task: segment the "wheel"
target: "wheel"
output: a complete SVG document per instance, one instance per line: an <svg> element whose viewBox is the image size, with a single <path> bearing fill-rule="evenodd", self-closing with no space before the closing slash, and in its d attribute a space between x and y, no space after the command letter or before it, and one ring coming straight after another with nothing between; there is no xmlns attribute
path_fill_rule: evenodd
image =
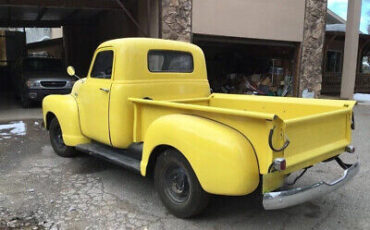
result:
<svg viewBox="0 0 370 230"><path fill-rule="evenodd" d="M31 100L24 94L26 93L21 93L20 99L22 107L25 108L29 108L31 104Z"/></svg>
<svg viewBox="0 0 370 230"><path fill-rule="evenodd" d="M54 117L51 121L49 129L49 132L51 144L54 150L57 154L58 155L62 157L72 157L76 155L76 152L74 148L69 146L65 146L62 135L62 131L60 127L60 125L56 117Z"/></svg>
<svg viewBox="0 0 370 230"><path fill-rule="evenodd" d="M167 209L176 216L182 218L189 218L201 213L206 207L209 201L209 194L203 190L195 174L187 160L181 153L174 149L170 149L161 154L158 158L155 166L154 177L154 181L156 189L162 201Z"/></svg>

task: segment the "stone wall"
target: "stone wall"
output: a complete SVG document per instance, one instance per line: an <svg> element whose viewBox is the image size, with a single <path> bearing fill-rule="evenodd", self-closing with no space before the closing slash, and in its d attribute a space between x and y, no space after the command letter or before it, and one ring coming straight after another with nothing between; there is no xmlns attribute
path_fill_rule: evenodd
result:
<svg viewBox="0 0 370 230"><path fill-rule="evenodd" d="M320 96L322 77L323 46L325 37L325 29L327 6L327 0L306 0L306 10L304 22L304 28L303 41L301 45L301 54L299 76L299 96L303 96L302 95L303 90L308 89L309 92L314 92L314 98Z"/></svg>
<svg viewBox="0 0 370 230"><path fill-rule="evenodd" d="M185 41L191 42L191 24L192 4L192 0L162 0L162 10L161 17L162 15L161 32L162 38L167 39Z"/></svg>

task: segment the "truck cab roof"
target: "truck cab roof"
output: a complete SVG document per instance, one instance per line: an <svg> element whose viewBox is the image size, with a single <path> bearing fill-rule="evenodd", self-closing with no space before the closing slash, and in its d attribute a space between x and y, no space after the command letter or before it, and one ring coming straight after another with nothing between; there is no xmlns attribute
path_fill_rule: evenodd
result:
<svg viewBox="0 0 370 230"><path fill-rule="evenodd" d="M101 44L96 51L95 56L101 51L112 50L114 53L114 72L114 81L139 80L170 80L182 79L193 80L207 80L206 66L203 51L197 46L189 43L183 42L149 38L124 38L107 41Z"/></svg>

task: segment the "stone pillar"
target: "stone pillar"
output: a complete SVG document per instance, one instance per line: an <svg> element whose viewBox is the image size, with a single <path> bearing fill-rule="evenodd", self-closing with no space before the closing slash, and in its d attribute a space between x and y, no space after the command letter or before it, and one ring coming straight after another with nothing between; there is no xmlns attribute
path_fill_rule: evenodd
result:
<svg viewBox="0 0 370 230"><path fill-rule="evenodd" d="M341 95L340 93L341 98L352 99L354 91L355 86L356 74L357 60L358 54L359 34L359 30L361 14L361 8L362 0L351 0L348 2L347 19L346 28L345 43L343 65L342 77L341 88Z"/></svg>
<svg viewBox="0 0 370 230"><path fill-rule="evenodd" d="M321 89L322 75L323 47L324 42L325 38L325 30L327 7L327 0L306 0L306 8L305 12L304 25L303 40L301 44L300 71L299 69L299 96L302 97L302 93L306 88L309 92L313 92L315 98L319 97Z"/></svg>
<svg viewBox="0 0 370 230"><path fill-rule="evenodd" d="M162 7L161 10L161 38L168 39L177 40L191 42L191 29L192 7L192 0L161 0Z"/></svg>

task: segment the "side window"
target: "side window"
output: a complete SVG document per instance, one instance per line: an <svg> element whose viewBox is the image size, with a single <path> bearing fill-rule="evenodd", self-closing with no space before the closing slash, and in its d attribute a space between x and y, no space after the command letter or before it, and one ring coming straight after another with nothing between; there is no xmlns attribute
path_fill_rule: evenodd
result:
<svg viewBox="0 0 370 230"><path fill-rule="evenodd" d="M107 51L102 51L98 53L95 59L95 61L90 75L91 75L92 78L96 78L109 79L111 78L113 61L113 51L109 50Z"/></svg>
<svg viewBox="0 0 370 230"><path fill-rule="evenodd" d="M326 64L326 72L337 73L341 72L342 58L342 53L339 51L327 51Z"/></svg>
<svg viewBox="0 0 370 230"><path fill-rule="evenodd" d="M364 56L363 55L361 65L361 70L360 68L361 73L366 74L370 74L370 56L366 56L368 55Z"/></svg>

